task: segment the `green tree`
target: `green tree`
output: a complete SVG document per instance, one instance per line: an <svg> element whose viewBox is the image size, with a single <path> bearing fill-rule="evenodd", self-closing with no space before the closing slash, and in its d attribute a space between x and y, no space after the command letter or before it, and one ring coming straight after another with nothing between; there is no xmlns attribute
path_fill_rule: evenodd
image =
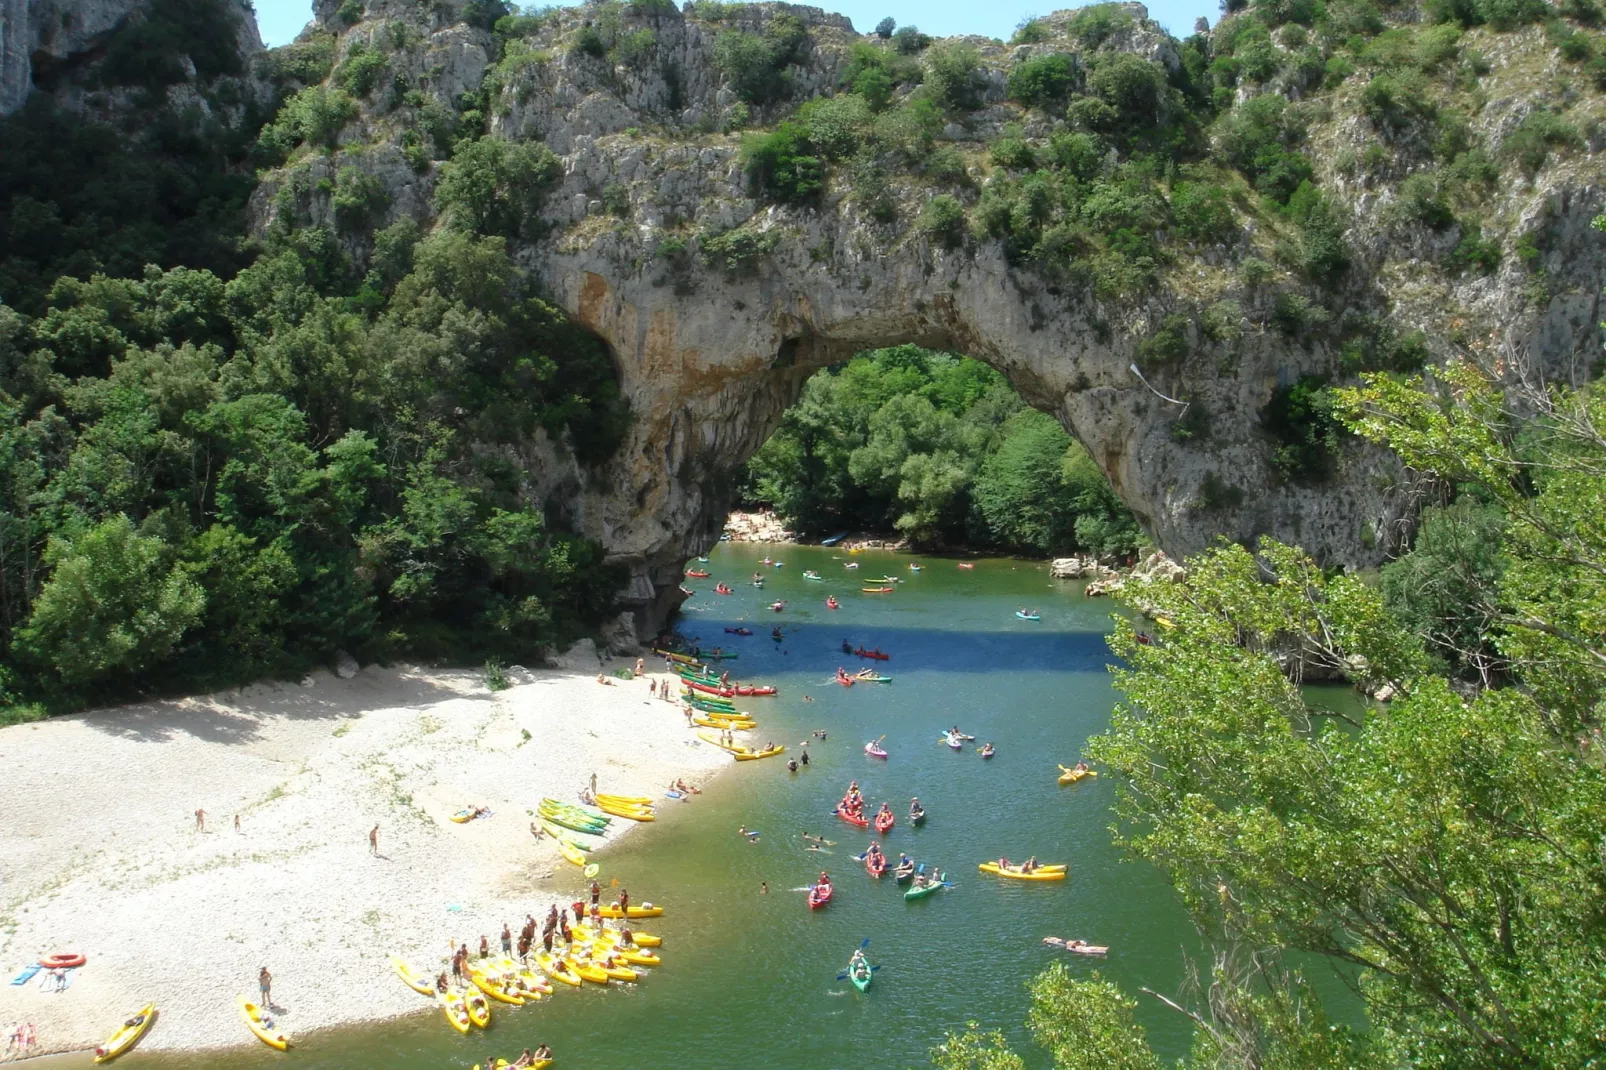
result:
<svg viewBox="0 0 1606 1070"><path fill-rule="evenodd" d="M163 659L199 619L206 602L204 593L160 536L139 534L127 515L110 516L77 537L53 536L44 559L53 572L35 600L30 620L16 633L16 653L38 665L62 688L73 692L118 675L125 679Z"/></svg>
<svg viewBox="0 0 1606 1070"><path fill-rule="evenodd" d="M451 160L443 164L434 199L454 227L480 234L498 235L512 239L539 235L541 228L539 213L542 197L562 171L556 158L543 143L510 142L499 138L484 137L459 143Z"/></svg>

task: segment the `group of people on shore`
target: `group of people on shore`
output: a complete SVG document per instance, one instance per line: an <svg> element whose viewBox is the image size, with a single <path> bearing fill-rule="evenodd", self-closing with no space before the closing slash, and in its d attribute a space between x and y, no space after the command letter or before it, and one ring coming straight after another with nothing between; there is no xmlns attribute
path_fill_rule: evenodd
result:
<svg viewBox="0 0 1606 1070"><path fill-rule="evenodd" d="M590 904L587 912L585 902L577 900L569 907L560 908L555 904L551 905L541 931L539 943L545 952L551 953L559 938L566 946L574 943L574 926L584 924L588 919L593 932L601 933L607 923L600 913L601 887L593 880L590 889ZM536 932L538 924L533 915L528 915L516 940L509 925L504 924L499 938L503 956L514 957L526 964L537 943ZM467 942L458 946L449 963L451 979L444 970L436 978L437 991L446 992L452 983L463 984L468 981L470 952ZM622 947L634 946L634 938L627 921L629 892L621 888L619 899L620 911L618 942ZM488 936L481 934L477 958L486 959L491 957L492 947ZM569 918L572 907L573 921Z"/></svg>

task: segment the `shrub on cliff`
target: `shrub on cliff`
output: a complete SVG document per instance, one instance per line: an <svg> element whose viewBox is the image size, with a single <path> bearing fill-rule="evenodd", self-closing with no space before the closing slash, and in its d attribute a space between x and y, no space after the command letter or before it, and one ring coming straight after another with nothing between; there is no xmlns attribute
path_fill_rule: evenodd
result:
<svg viewBox="0 0 1606 1070"><path fill-rule="evenodd" d="M716 66L740 98L750 104L763 105L785 98L790 93L790 83L785 68L796 61L808 39L807 30L795 16L779 14L770 19L761 35L739 30L728 30L720 34L715 44L714 59Z"/></svg>
<svg viewBox="0 0 1606 1070"><path fill-rule="evenodd" d="M485 137L460 143L449 162L442 164L435 194L436 204L455 228L513 238L540 234L539 208L545 192L562 171L558 160L544 144Z"/></svg>
<svg viewBox="0 0 1606 1070"><path fill-rule="evenodd" d="M1015 66L1008 75L1007 91L1011 99L1029 107L1047 107L1068 97L1076 83L1077 69L1075 57L1063 53L1032 57Z"/></svg>
<svg viewBox="0 0 1606 1070"><path fill-rule="evenodd" d="M811 143L808 130L801 123L789 121L781 123L773 132L746 134L741 144L741 160L745 171L756 190L765 198L782 203L809 205L817 203L824 189L824 168Z"/></svg>

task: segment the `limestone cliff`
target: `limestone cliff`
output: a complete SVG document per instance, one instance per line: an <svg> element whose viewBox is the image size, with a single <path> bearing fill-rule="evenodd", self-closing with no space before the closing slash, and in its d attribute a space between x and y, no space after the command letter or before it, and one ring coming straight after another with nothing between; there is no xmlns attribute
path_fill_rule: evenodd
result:
<svg viewBox="0 0 1606 1070"><path fill-rule="evenodd" d="M1417 490L1389 456L1343 442L1317 477L1289 467L1289 427L1273 427L1272 403L1297 384L1469 355L1515 371L1583 378L1599 356L1606 249L1588 223L1606 207L1598 166L1606 109L1550 28L1416 29L1414 12L1360 30L1347 53L1295 21L1248 40L1242 22L1178 43L1133 3L1039 19L1017 44L861 38L843 17L781 4L596 3L521 17L490 3L325 2L308 34L334 34L337 63L327 86L356 100L350 117L322 147L303 146L264 180L252 207L259 227L328 224L338 173L353 167L376 177L388 196L370 231L404 215L437 226L434 190L455 138L545 142L561 164L517 255L559 303L611 346L635 422L610 463L592 470L539 441L521 455L532 495L546 498L634 570L626 599L648 629L673 605L684 560L716 540L737 473L814 371L868 348L909 341L983 358L1084 443L1157 543L1174 555L1266 532L1302 544L1335 565L1376 563L1408 526ZM744 131L772 129L806 102L840 94L867 46L905 66L860 120L866 143L903 145L896 161L810 149L821 174L806 195L778 196L742 157ZM1087 79L1133 55L1157 72L1143 129L1175 133L1198 163L1144 170L1138 141ZM1032 184L1072 133L1097 130L1105 157L1080 160L1077 226L1029 223ZM1271 121L1308 171L1297 195L1260 162L1231 164L1245 130ZM1014 76L1045 57L1062 57L1070 103L1028 105ZM1153 211L1115 218L1096 198L1124 188ZM1315 252L1308 188L1322 191L1329 249ZM1207 229L1183 203L1209 183L1219 190ZM1352 53L1384 73L1406 64L1398 85L1343 69ZM824 146L832 131L816 114L808 135ZM361 233L344 239L359 261L371 245ZM1262 96L1290 102L1285 112L1251 107ZM1072 210L1056 202L1041 210L1059 220Z"/></svg>
<svg viewBox="0 0 1606 1070"><path fill-rule="evenodd" d="M37 87L52 91L79 67L93 64L103 57L107 44L118 34L128 40L130 31L152 18L154 6L150 0L0 0L0 117L16 111ZM232 51L248 59L263 48L249 0L229 0L222 8L229 25L208 27L211 33L232 32ZM196 64L186 58L180 60L188 77L196 76Z"/></svg>

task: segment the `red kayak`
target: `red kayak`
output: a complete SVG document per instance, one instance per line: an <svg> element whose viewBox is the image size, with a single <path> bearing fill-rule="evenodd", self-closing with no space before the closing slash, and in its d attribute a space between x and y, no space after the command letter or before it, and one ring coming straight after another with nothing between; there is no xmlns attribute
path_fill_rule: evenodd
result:
<svg viewBox="0 0 1606 1070"><path fill-rule="evenodd" d="M828 597L826 604L826 608L834 610L839 608L839 602L833 597Z"/></svg>
<svg viewBox="0 0 1606 1070"><path fill-rule="evenodd" d="M725 585L721 584L716 586L715 593L721 595L731 595L734 593L733 589Z"/></svg>
<svg viewBox="0 0 1606 1070"><path fill-rule="evenodd" d="M878 853L866 855L865 867L872 877L879 878L883 875L887 865L885 856Z"/></svg>
<svg viewBox="0 0 1606 1070"><path fill-rule="evenodd" d="M860 647L853 652L857 656L870 659L883 661L890 660L890 655L878 650L868 651Z"/></svg>
<svg viewBox="0 0 1606 1070"><path fill-rule="evenodd" d="M842 686L847 687L852 687L855 682L853 678L843 673L839 672L836 678L836 682Z"/></svg>
<svg viewBox="0 0 1606 1070"><path fill-rule="evenodd" d="M895 816L889 811L879 813L874 821L875 831L883 835L892 829L895 823Z"/></svg>
<svg viewBox="0 0 1606 1070"><path fill-rule="evenodd" d="M967 562L961 562L956 566L960 569L974 569L974 564Z"/></svg>
<svg viewBox="0 0 1606 1070"><path fill-rule="evenodd" d="M835 812L842 821L860 828L869 828L869 821L861 816L855 816L843 810L839 807Z"/></svg>
<svg viewBox="0 0 1606 1070"><path fill-rule="evenodd" d="M827 883L813 885L809 891L808 902L810 909L819 909L830 902L834 893L833 886Z"/></svg>
<svg viewBox="0 0 1606 1070"><path fill-rule="evenodd" d="M712 574L710 572L698 570L687 570L685 573L686 576L692 578L709 578Z"/></svg>
<svg viewBox="0 0 1606 1070"><path fill-rule="evenodd" d="M761 697L778 695L778 689L773 686L735 685L733 689L738 696L746 696Z"/></svg>

